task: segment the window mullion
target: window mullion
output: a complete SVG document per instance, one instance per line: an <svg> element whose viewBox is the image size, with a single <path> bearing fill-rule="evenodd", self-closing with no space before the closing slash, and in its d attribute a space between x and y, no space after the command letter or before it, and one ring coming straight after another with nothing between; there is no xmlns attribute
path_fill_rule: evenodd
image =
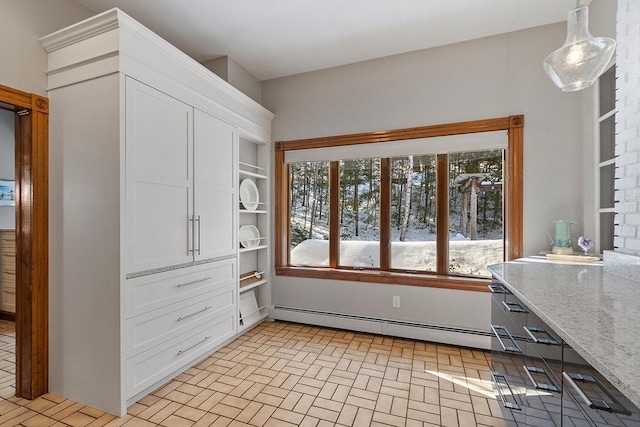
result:
<svg viewBox="0 0 640 427"><path fill-rule="evenodd" d="M340 231L339 216L340 209L339 208L339 161L330 161L329 178L330 191L329 222L329 266L332 268L337 268L339 264Z"/></svg>
<svg viewBox="0 0 640 427"><path fill-rule="evenodd" d="M380 174L381 172L380 193L380 270L389 271L391 266L390 263L391 258L390 254L391 236L391 162L389 158L381 158Z"/></svg>
<svg viewBox="0 0 640 427"><path fill-rule="evenodd" d="M437 238L436 247L436 272L439 274L447 274L449 269L449 158L448 154L438 154L436 162L436 234Z"/></svg>

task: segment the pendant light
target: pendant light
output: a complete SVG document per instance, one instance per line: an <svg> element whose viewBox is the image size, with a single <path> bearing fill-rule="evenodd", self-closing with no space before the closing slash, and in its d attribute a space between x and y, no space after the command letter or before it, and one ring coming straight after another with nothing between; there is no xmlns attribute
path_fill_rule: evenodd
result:
<svg viewBox="0 0 640 427"><path fill-rule="evenodd" d="M569 92L581 90L591 86L594 82L605 70L613 55L616 43L613 39L606 37L593 37L588 30L588 6L582 6L570 11L567 20L567 37L562 47L548 55L543 64L546 73L551 79L562 91Z"/></svg>

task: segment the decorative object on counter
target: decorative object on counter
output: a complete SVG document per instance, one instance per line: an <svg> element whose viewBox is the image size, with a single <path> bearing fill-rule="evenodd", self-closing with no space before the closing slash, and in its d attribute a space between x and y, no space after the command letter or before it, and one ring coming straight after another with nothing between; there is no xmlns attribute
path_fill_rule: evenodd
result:
<svg viewBox="0 0 640 427"><path fill-rule="evenodd" d="M240 187L240 199L243 206L246 210L253 211L257 209L259 205L259 191L255 183L250 179L246 179L241 182Z"/></svg>
<svg viewBox="0 0 640 427"><path fill-rule="evenodd" d="M574 253L571 241L571 225L577 225L575 222L563 220L559 220L554 222L555 226L555 236L552 240L552 254L570 255Z"/></svg>
<svg viewBox="0 0 640 427"><path fill-rule="evenodd" d="M589 238L585 236L580 236L578 239L578 246L584 251L584 255L588 257L588 251L592 248L594 244L592 240Z"/></svg>
<svg viewBox="0 0 640 427"><path fill-rule="evenodd" d="M592 85L595 81L606 69L614 53L616 41L607 37L593 37L588 31L588 7L585 5L574 9L569 12L567 20L567 37L562 47L549 54L544 61L543 66L546 73L559 88L565 92L579 91Z"/></svg>

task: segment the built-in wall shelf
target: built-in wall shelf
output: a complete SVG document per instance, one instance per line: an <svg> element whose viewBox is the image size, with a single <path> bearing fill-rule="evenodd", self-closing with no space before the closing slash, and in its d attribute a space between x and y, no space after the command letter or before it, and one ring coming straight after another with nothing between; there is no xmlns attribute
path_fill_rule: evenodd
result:
<svg viewBox="0 0 640 427"><path fill-rule="evenodd" d="M238 269L239 273L238 290L239 311L238 316L238 326L240 333L268 317L271 301L270 288L271 284L270 241L270 222L271 214L269 204L271 187L270 174L271 144L264 141L246 138L241 134L239 139L238 156L238 178L241 189L239 196L243 199L242 190L242 182L249 181L245 183L245 201L250 196L246 204L240 201L237 220L239 229L246 226L250 229L255 228L253 235L247 235L244 241L247 247L242 247L239 238L238 253Z"/></svg>
<svg viewBox="0 0 640 427"><path fill-rule="evenodd" d="M254 247L248 248L243 248L239 249L239 252L242 253L251 252L255 251L264 250L268 249L268 246L265 244Z"/></svg>
<svg viewBox="0 0 640 427"><path fill-rule="evenodd" d="M254 177L252 178L262 179L266 180L267 178L267 176L261 174L248 171L240 169L238 173L242 176Z"/></svg>
<svg viewBox="0 0 640 427"><path fill-rule="evenodd" d="M240 291L241 293L250 290L268 283L269 282L265 279L264 279L257 282L251 283L243 286L241 283L240 287Z"/></svg>

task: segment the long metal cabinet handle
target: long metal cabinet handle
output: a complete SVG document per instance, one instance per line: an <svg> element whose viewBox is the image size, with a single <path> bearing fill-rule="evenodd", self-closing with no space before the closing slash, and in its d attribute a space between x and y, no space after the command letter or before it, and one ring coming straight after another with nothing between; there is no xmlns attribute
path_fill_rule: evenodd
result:
<svg viewBox="0 0 640 427"><path fill-rule="evenodd" d="M195 284L206 281L212 279L212 277L203 277L205 278L197 279L192 281L181 283L175 286L178 287L178 288Z"/></svg>
<svg viewBox="0 0 640 427"><path fill-rule="evenodd" d="M188 230L190 227L191 231L191 236L193 237L194 225L194 217L192 214L192 216L188 218ZM187 254L193 254L194 252L194 247L193 238L192 239L191 244L189 244L189 239L187 239Z"/></svg>
<svg viewBox="0 0 640 427"><path fill-rule="evenodd" d="M190 314L183 316L181 316L177 318L177 322L179 322L194 316L198 314L202 313L212 308L211 306L207 306L200 310Z"/></svg>
<svg viewBox="0 0 640 427"><path fill-rule="evenodd" d="M555 385L551 377L548 372L544 369L536 367L523 365L523 367L527 376L536 389L557 392L559 391L558 387ZM542 383L538 382L533 378L532 373L545 375L550 383Z"/></svg>
<svg viewBox="0 0 640 427"><path fill-rule="evenodd" d="M199 256L201 253L201 217L202 216L198 215L196 220L198 224L198 243L197 252Z"/></svg>
<svg viewBox="0 0 640 427"><path fill-rule="evenodd" d="M178 351L177 355L180 355L202 344L211 338L213 336L207 336L202 340L185 349Z"/></svg>
<svg viewBox="0 0 640 427"><path fill-rule="evenodd" d="M495 336L498 340L504 351L516 353L522 353L521 349L518 346L513 337L509 332L506 327L497 325L490 325L491 328ZM498 332L498 329L503 330L505 334L506 334L513 344L513 347L507 346L503 341Z"/></svg>
<svg viewBox="0 0 640 427"><path fill-rule="evenodd" d="M510 409L521 410L521 407L517 403L515 398L515 394L508 381L506 377L503 373L495 371L491 371L492 379L496 385L497 390L500 398L504 407ZM498 378L501 378L504 382L512 397L513 402L509 402L505 397L502 391Z"/></svg>
<svg viewBox="0 0 640 427"><path fill-rule="evenodd" d="M560 344L546 329L542 328L534 327L530 327L524 326L523 328L532 340L537 344L542 344L555 346L559 346ZM534 335L534 332L544 334L548 336L548 338L539 338Z"/></svg>
<svg viewBox="0 0 640 427"><path fill-rule="evenodd" d="M511 312L520 313L528 313L528 310L520 304L516 302L508 301L502 301L502 303L507 311Z"/></svg>
<svg viewBox="0 0 640 427"><path fill-rule="evenodd" d="M563 372L563 376L584 402L587 405L592 409L603 410L609 412L629 415L633 414L625 408L604 386L597 378L591 376L574 373ZM610 403L600 399L591 400L578 385L575 381L594 384L610 399Z"/></svg>

